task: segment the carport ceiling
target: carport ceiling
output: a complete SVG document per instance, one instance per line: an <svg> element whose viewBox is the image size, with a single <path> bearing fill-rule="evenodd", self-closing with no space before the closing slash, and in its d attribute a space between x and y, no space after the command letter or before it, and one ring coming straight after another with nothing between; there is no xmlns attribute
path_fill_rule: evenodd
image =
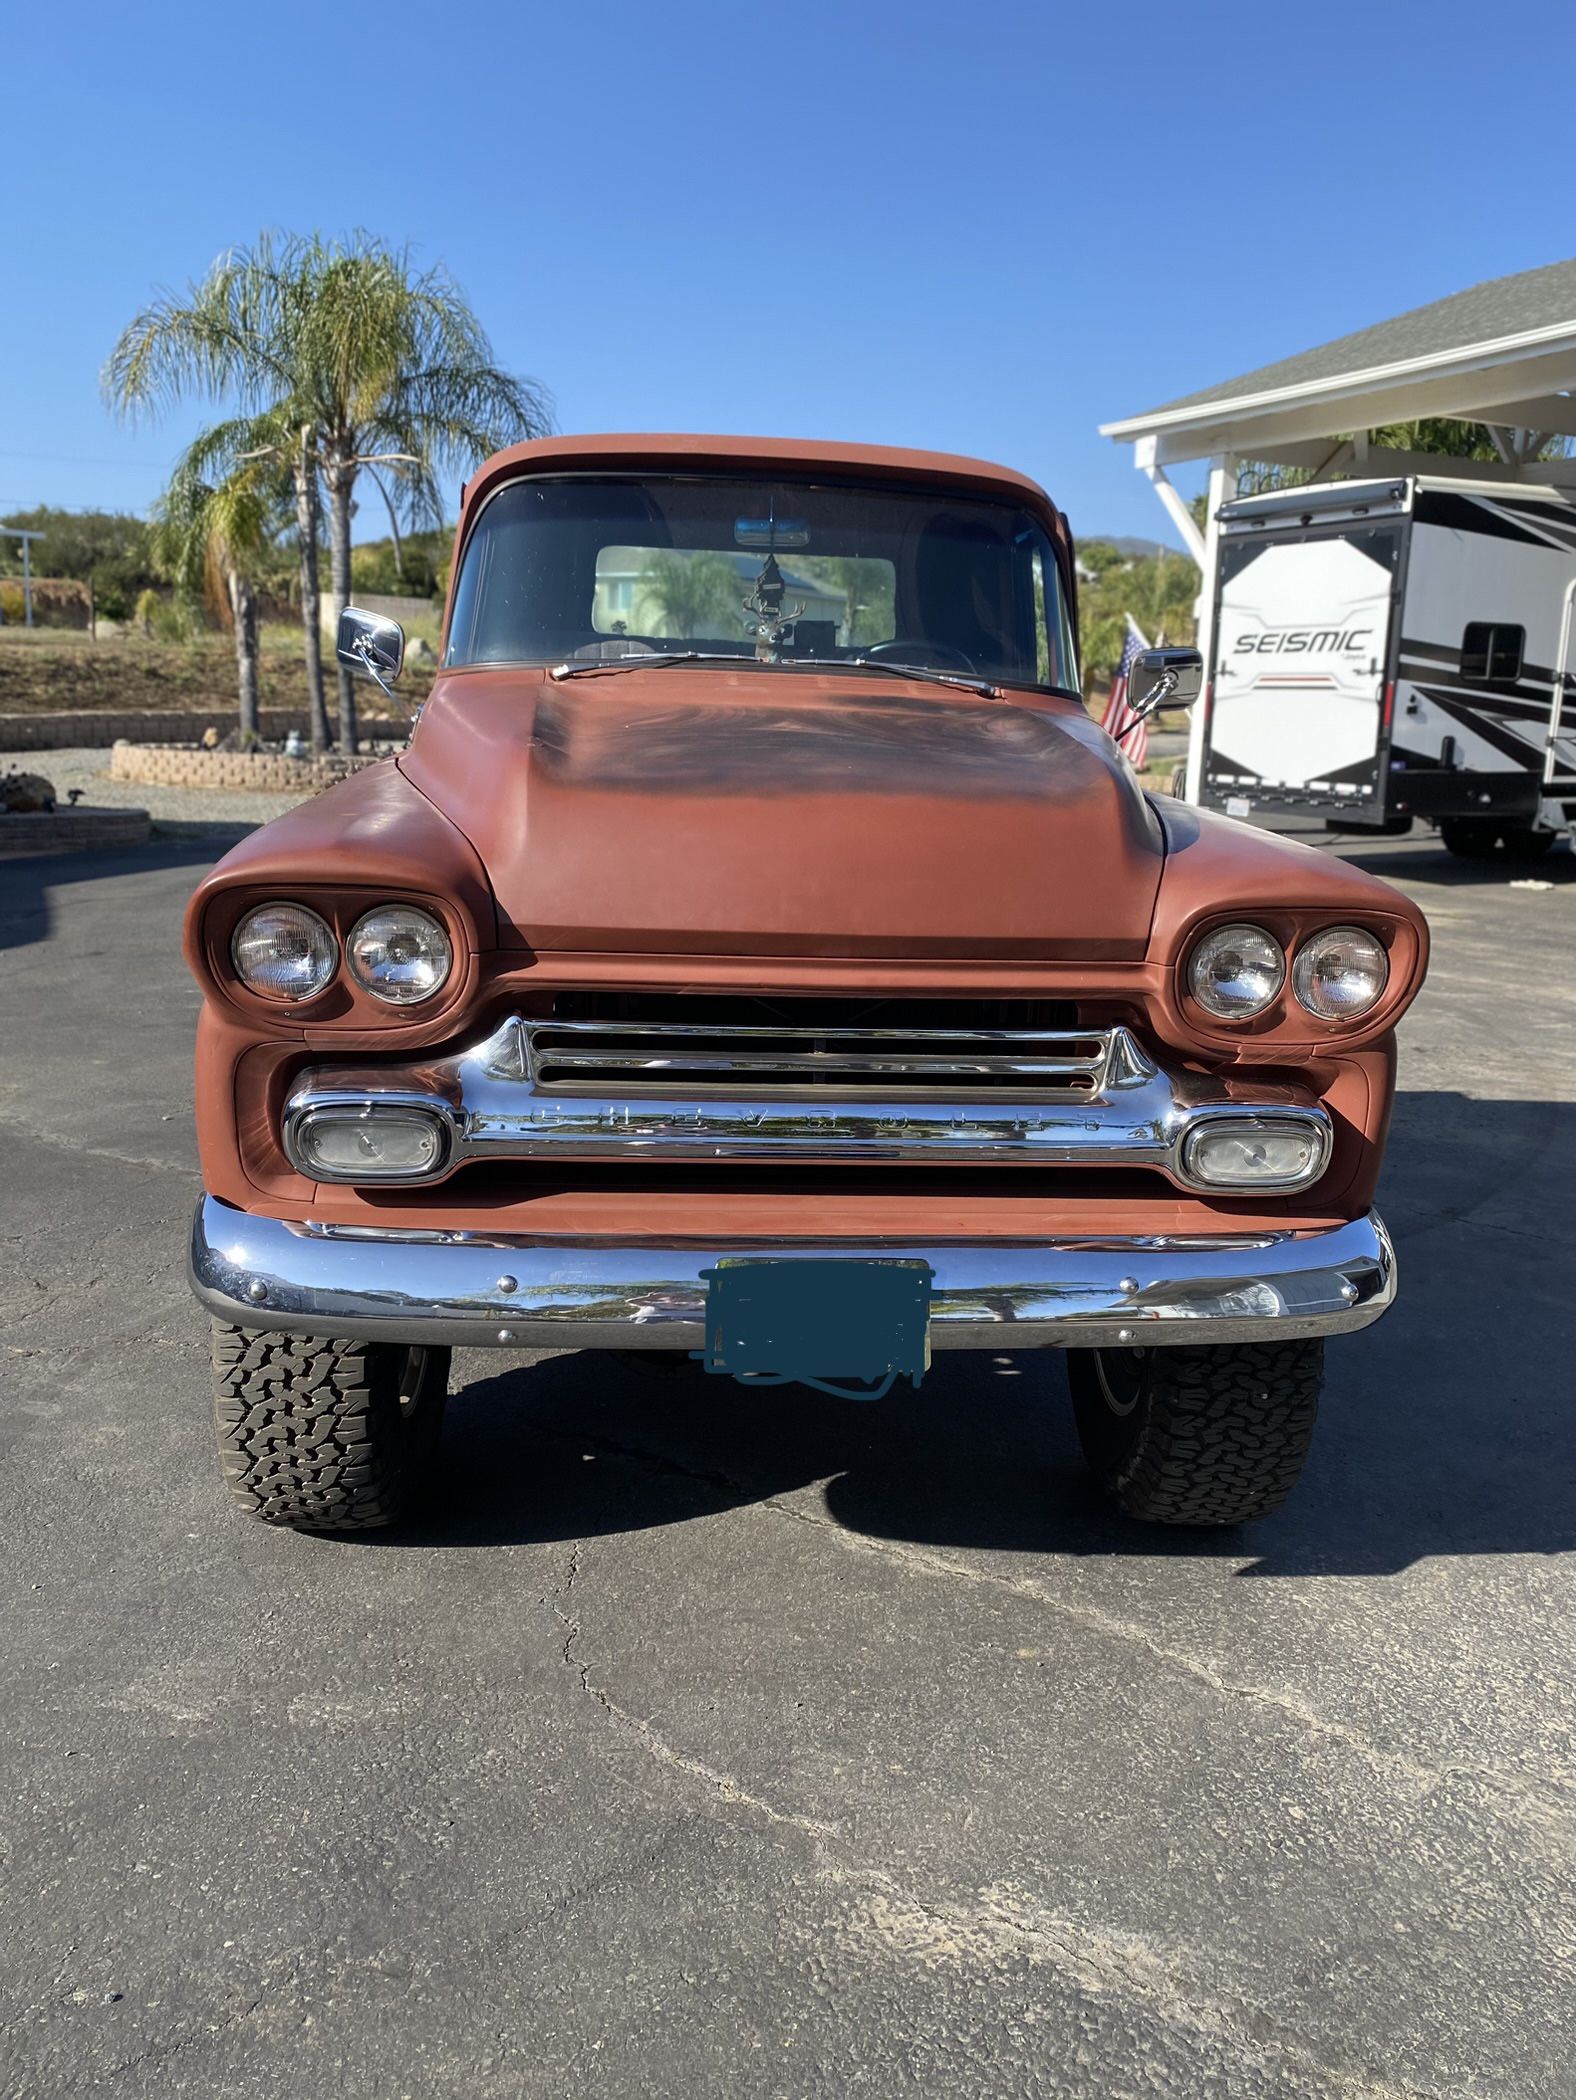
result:
<svg viewBox="0 0 1576 2100"><path fill-rule="evenodd" d="M1475 471L1496 477L1576 483L1576 461L1534 463L1534 456L1552 435L1576 435L1576 259L1486 282L1136 416L1102 426L1102 434L1135 445L1138 465L1151 472L1172 462L1210 458L1256 459L1338 475L1373 467L1396 469L1413 464L1409 456L1368 447L1365 433L1380 426L1427 417L1457 418L1494 425L1502 462L1477 464Z"/></svg>

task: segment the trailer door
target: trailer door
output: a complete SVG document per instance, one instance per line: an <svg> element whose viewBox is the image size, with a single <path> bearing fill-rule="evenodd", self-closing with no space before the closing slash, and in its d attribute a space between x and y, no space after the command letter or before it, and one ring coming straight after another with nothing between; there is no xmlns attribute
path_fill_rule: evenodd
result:
<svg viewBox="0 0 1576 2100"><path fill-rule="evenodd" d="M1259 807L1348 807L1375 820L1382 814L1384 699L1402 534L1400 522L1228 537L1220 550L1212 693L1203 764L1204 799L1240 814Z"/></svg>

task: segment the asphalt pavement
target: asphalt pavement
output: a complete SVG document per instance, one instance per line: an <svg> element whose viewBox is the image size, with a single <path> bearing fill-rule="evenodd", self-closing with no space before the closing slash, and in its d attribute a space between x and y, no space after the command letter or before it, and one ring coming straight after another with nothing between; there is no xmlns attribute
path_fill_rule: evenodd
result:
<svg viewBox="0 0 1576 2100"><path fill-rule="evenodd" d="M1576 2088L1576 1806L1571 1329L1576 1138L1576 860L1564 850L1527 872L1454 863L1430 842L1353 849L1423 902L1436 934L1433 978L1403 1029L1401 1092L1380 1203L1400 1245L1401 1302L1375 1330L1331 1343L1323 1420L1301 1491L1278 1517L1223 1537L1155 1532L1112 1515L1081 1468L1059 1358L940 1356L923 1390L866 1408L798 1390L751 1394L695 1371L657 1379L595 1355L457 1357L440 1497L414 1530L339 1541L266 1530L225 1506L210 1445L204 1327L183 1280L184 1235L197 1186L188 1059L198 999L178 957L179 912L212 849L198 843L0 868L0 2094L484 2099L494 2096L1239 2096L1567 2100Z"/></svg>

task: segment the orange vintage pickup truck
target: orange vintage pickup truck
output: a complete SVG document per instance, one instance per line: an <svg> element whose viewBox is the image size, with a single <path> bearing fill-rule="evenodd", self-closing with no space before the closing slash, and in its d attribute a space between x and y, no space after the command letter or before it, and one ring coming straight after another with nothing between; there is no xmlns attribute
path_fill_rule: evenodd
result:
<svg viewBox="0 0 1576 2100"><path fill-rule="evenodd" d="M190 1249L194 1290L211 1316L219 1446L234 1499L266 1521L321 1530L394 1521L432 1475L453 1345L683 1352L750 1385L816 1384L860 1398L925 1375L933 1349L1066 1350L1082 1447L1125 1510L1146 1521L1229 1525L1273 1510L1294 1484L1314 1423L1324 1340L1379 1318L1396 1292L1393 1251L1371 1203L1394 1089L1395 1026L1423 980L1428 932L1410 901L1341 861L1149 792L1080 702L1075 567L1066 519L1031 480L974 459L865 447L690 436L537 441L491 458L464 492L440 671L407 747L251 835L211 871L190 903L186 951L204 992L195 1087L204 1185ZM404 653L394 624L351 608L341 620L339 655L389 688ZM1198 656L1174 649L1140 657L1132 685L1139 710L1198 697Z"/></svg>

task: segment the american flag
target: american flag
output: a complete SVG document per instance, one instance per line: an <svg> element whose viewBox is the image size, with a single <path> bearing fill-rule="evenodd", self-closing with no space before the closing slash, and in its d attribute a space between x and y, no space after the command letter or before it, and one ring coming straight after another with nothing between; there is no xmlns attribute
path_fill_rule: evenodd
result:
<svg viewBox="0 0 1576 2100"><path fill-rule="evenodd" d="M1148 727L1146 719L1138 717L1130 707L1128 698L1130 674L1137 655L1149 646L1141 632L1129 617L1124 646L1102 723L1107 733L1120 742L1136 770L1143 771L1147 755Z"/></svg>

